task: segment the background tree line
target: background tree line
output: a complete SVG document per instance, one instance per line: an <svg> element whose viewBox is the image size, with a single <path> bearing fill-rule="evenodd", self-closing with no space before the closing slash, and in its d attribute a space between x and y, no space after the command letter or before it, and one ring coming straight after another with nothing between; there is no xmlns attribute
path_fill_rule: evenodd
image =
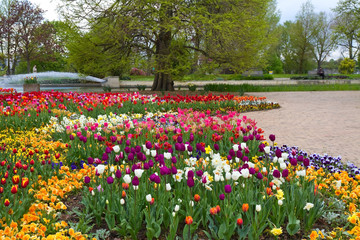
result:
<svg viewBox="0 0 360 240"><path fill-rule="evenodd" d="M347 57L342 65L352 66L359 57L360 39L360 3L356 0L340 0L332 15L324 12L316 13L311 2L303 4L294 21L279 23L280 14L276 9L276 0L165 0L161 1L151 0L76 0L70 1L62 0L61 11L64 20L49 22L44 20L42 10L27 0L1 0L0 17L0 65L6 68L6 74L29 72L35 63L40 71L52 70L57 71L73 71L100 77L108 75L128 75L133 67L143 70L145 74L154 74L153 90L173 90L173 80L181 79L185 74L199 74L225 72L241 73L248 70L259 69L276 73L306 73L321 66L330 69L338 69L341 59L325 61L332 51L340 48L343 57Z"/></svg>

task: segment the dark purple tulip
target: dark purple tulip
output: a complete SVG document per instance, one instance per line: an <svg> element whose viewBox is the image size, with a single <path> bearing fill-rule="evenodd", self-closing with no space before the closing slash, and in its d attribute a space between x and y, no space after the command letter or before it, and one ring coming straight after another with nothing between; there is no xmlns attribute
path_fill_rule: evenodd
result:
<svg viewBox="0 0 360 240"><path fill-rule="evenodd" d="M194 179L193 178L188 178L187 181L188 188L189 186L190 188L194 186Z"/></svg>
<svg viewBox="0 0 360 240"><path fill-rule="evenodd" d="M151 141L150 143L148 140L148 143L147 141L145 145L147 149L151 149L152 147Z"/></svg>
<svg viewBox="0 0 360 240"><path fill-rule="evenodd" d="M155 143L154 145L156 150L159 150L160 148L160 147L159 143Z"/></svg>
<svg viewBox="0 0 360 240"><path fill-rule="evenodd" d="M180 151L180 144L179 143L175 143L175 150Z"/></svg>
<svg viewBox="0 0 360 240"><path fill-rule="evenodd" d="M200 143L196 143L196 150L200 150L202 147Z"/></svg>
<svg viewBox="0 0 360 240"><path fill-rule="evenodd" d="M225 199L225 195L224 194L220 194L219 197L220 200L224 200Z"/></svg>
<svg viewBox="0 0 360 240"><path fill-rule="evenodd" d="M165 164L165 160L161 158L159 161L159 165L162 166L166 165Z"/></svg>
<svg viewBox="0 0 360 240"><path fill-rule="evenodd" d="M249 124L247 127L248 130L252 130L252 128Z"/></svg>
<svg viewBox="0 0 360 240"><path fill-rule="evenodd" d="M158 161L164 160L164 155L163 154L159 154L157 155Z"/></svg>
<svg viewBox="0 0 360 240"><path fill-rule="evenodd" d="M131 141L129 140L128 141L127 139L126 144L128 147L131 143Z"/></svg>
<svg viewBox="0 0 360 240"><path fill-rule="evenodd" d="M171 169L171 173L173 174L177 174L177 169L174 165Z"/></svg>
<svg viewBox="0 0 360 240"><path fill-rule="evenodd" d="M264 148L265 146L262 142L259 146L259 152L264 152Z"/></svg>
<svg viewBox="0 0 360 240"><path fill-rule="evenodd" d="M262 180L263 178L263 176L261 172L258 172L256 176L259 180Z"/></svg>
<svg viewBox="0 0 360 240"><path fill-rule="evenodd" d="M250 134L252 135L249 135L249 140L253 140L254 139L254 135Z"/></svg>
<svg viewBox="0 0 360 240"><path fill-rule="evenodd" d="M205 184L207 183L206 176L203 176L202 179L202 183Z"/></svg>
<svg viewBox="0 0 360 240"><path fill-rule="evenodd" d="M296 166L297 164L297 160L294 158L290 158L290 162L292 166Z"/></svg>
<svg viewBox="0 0 360 240"><path fill-rule="evenodd" d="M180 143L180 151L182 151L182 152L186 150L185 148L185 144L184 143Z"/></svg>
<svg viewBox="0 0 360 240"><path fill-rule="evenodd" d="M141 146L137 145L135 148L135 152L137 153L141 151Z"/></svg>
<svg viewBox="0 0 360 240"><path fill-rule="evenodd" d="M244 137L243 135L243 142L247 142L249 138L247 138L249 137L245 135Z"/></svg>
<svg viewBox="0 0 360 240"><path fill-rule="evenodd" d="M194 172L191 170L189 170L187 174L188 178L193 178L194 176Z"/></svg>
<svg viewBox="0 0 360 240"><path fill-rule="evenodd" d="M139 178L136 176L134 176L133 180L132 178L132 183L134 186L138 186L139 184Z"/></svg>
<svg viewBox="0 0 360 240"><path fill-rule="evenodd" d="M149 162L148 162L150 167L153 167L154 165L153 159L152 161L150 158Z"/></svg>
<svg viewBox="0 0 360 240"><path fill-rule="evenodd" d="M85 143L87 142L87 137L84 136L82 141Z"/></svg>
<svg viewBox="0 0 360 240"><path fill-rule="evenodd" d="M116 161L114 162L119 162L120 160L120 156L118 155L116 155L114 160Z"/></svg>
<svg viewBox="0 0 360 240"><path fill-rule="evenodd" d="M182 143L183 142L183 138L180 136L178 136L177 141L178 143Z"/></svg>
<svg viewBox="0 0 360 240"><path fill-rule="evenodd" d="M194 135L192 134L190 134L189 140L190 142L194 141Z"/></svg>
<svg viewBox="0 0 360 240"><path fill-rule="evenodd" d="M282 151L279 149L278 148L275 152L276 155L279 159L282 155Z"/></svg>
<svg viewBox="0 0 360 240"><path fill-rule="evenodd" d="M196 170L196 175L200 177L203 175L203 171L202 170L198 170L197 172Z"/></svg>
<svg viewBox="0 0 360 240"><path fill-rule="evenodd" d="M125 153L121 152L119 154L120 159L124 159L124 154Z"/></svg>
<svg viewBox="0 0 360 240"><path fill-rule="evenodd" d="M168 170L170 170L165 166L164 166L160 168L160 174L163 175L167 175L168 174Z"/></svg>
<svg viewBox="0 0 360 240"><path fill-rule="evenodd" d="M249 168L249 172L252 176L253 175L256 173L256 170L253 168Z"/></svg>
<svg viewBox="0 0 360 240"><path fill-rule="evenodd" d="M130 153L130 146L129 148L128 146L124 148L125 153Z"/></svg>
<svg viewBox="0 0 360 240"><path fill-rule="evenodd" d="M69 138L70 140L74 140L74 136L71 134L70 133Z"/></svg>
<svg viewBox="0 0 360 240"><path fill-rule="evenodd" d="M89 176L85 176L84 181L87 185L90 181L90 177Z"/></svg>
<svg viewBox="0 0 360 240"><path fill-rule="evenodd" d="M94 163L94 159L91 157L90 157L87 159L88 163L89 164L93 164Z"/></svg>
<svg viewBox="0 0 360 240"><path fill-rule="evenodd" d="M106 147L105 152L107 153L111 153L111 151L110 147Z"/></svg>
<svg viewBox="0 0 360 240"><path fill-rule="evenodd" d="M236 152L236 156L239 158L242 158L242 152L240 150Z"/></svg>
<svg viewBox="0 0 360 240"><path fill-rule="evenodd" d="M242 169L248 169L249 167L249 165L245 163L244 165L243 163Z"/></svg>
<svg viewBox="0 0 360 240"><path fill-rule="evenodd" d="M231 193L232 190L231 185L225 185L224 190L225 188L225 193Z"/></svg>
<svg viewBox="0 0 360 240"><path fill-rule="evenodd" d="M150 181L154 182L157 175L155 174L151 174L150 177Z"/></svg>
<svg viewBox="0 0 360 240"><path fill-rule="evenodd" d="M174 155L171 159L171 162L174 164L178 163L177 162L177 160L175 156Z"/></svg>
<svg viewBox="0 0 360 240"><path fill-rule="evenodd" d="M242 160L245 162L249 161L248 157L247 156L243 156Z"/></svg>
<svg viewBox="0 0 360 240"><path fill-rule="evenodd" d="M118 168L117 171L115 173L116 178L121 178L122 175L120 170Z"/></svg>
<svg viewBox="0 0 360 240"><path fill-rule="evenodd" d="M145 162L147 163L144 163L144 169L147 170L150 168L149 163Z"/></svg>
<svg viewBox="0 0 360 240"><path fill-rule="evenodd" d="M255 135L256 140L260 140L261 136L258 134Z"/></svg>
<svg viewBox="0 0 360 240"><path fill-rule="evenodd" d="M113 177L109 176L107 179L107 183L110 184L112 184L114 181Z"/></svg>
<svg viewBox="0 0 360 240"><path fill-rule="evenodd" d="M229 155L232 157L236 156L235 155L235 151L232 149L229 150Z"/></svg>
<svg viewBox="0 0 360 240"><path fill-rule="evenodd" d="M102 159L103 161L107 161L109 158L108 154L107 153L103 153Z"/></svg>
<svg viewBox="0 0 360 240"><path fill-rule="evenodd" d="M310 163L308 158L305 158L303 161L303 163L305 167L309 166Z"/></svg>
<svg viewBox="0 0 360 240"><path fill-rule="evenodd" d="M161 182L161 178L160 177L156 175L154 181L155 183L159 184Z"/></svg>
<svg viewBox="0 0 360 240"><path fill-rule="evenodd" d="M136 151L134 147L132 147L130 151L131 153L136 154Z"/></svg>
<svg viewBox="0 0 360 240"><path fill-rule="evenodd" d="M129 161L133 161L134 159L134 154L133 153L129 153L128 158Z"/></svg>
<svg viewBox="0 0 360 240"><path fill-rule="evenodd" d="M216 142L214 145L214 150L218 151L219 150L219 146Z"/></svg>
<svg viewBox="0 0 360 240"><path fill-rule="evenodd" d="M275 140L276 139L274 134L270 134L269 137L269 138L273 143Z"/></svg>
<svg viewBox="0 0 360 240"><path fill-rule="evenodd" d="M168 134L168 130L166 128L164 132L166 133L164 134Z"/></svg>
<svg viewBox="0 0 360 240"><path fill-rule="evenodd" d="M158 132L155 137L157 139L159 139L160 138L160 134Z"/></svg>
<svg viewBox="0 0 360 240"><path fill-rule="evenodd" d="M117 141L117 138L115 136L111 136L110 139L112 143L113 141L113 143Z"/></svg>
<svg viewBox="0 0 360 240"><path fill-rule="evenodd" d="M249 154L249 149L247 148L245 148L245 154Z"/></svg>
<svg viewBox="0 0 360 240"><path fill-rule="evenodd" d="M231 155L227 155L227 160L231 160L232 159Z"/></svg>
<svg viewBox="0 0 360 240"><path fill-rule="evenodd" d="M286 176L287 178L289 174L289 170L288 169L284 169L282 172L282 177L286 178Z"/></svg>
<svg viewBox="0 0 360 240"><path fill-rule="evenodd" d="M276 178L280 178L280 174L279 170L275 169L273 172L273 176Z"/></svg>
<svg viewBox="0 0 360 240"><path fill-rule="evenodd" d="M137 152L137 154L136 155L138 160L143 161L143 154L141 152Z"/></svg>
<svg viewBox="0 0 360 240"><path fill-rule="evenodd" d="M190 145L188 145L187 150L187 151L192 152L193 151L193 147Z"/></svg>
<svg viewBox="0 0 360 240"><path fill-rule="evenodd" d="M297 159L298 161L302 162L304 159L305 158L301 155L299 155Z"/></svg>
<svg viewBox="0 0 360 240"><path fill-rule="evenodd" d="M206 153L205 147L201 147L200 150L200 151L204 153L205 151Z"/></svg>
<svg viewBox="0 0 360 240"><path fill-rule="evenodd" d="M135 170L140 168L137 164L133 164L131 168L131 171L134 172Z"/></svg>
<svg viewBox="0 0 360 240"><path fill-rule="evenodd" d="M130 174L131 172L130 168L127 167L126 170L126 174Z"/></svg>

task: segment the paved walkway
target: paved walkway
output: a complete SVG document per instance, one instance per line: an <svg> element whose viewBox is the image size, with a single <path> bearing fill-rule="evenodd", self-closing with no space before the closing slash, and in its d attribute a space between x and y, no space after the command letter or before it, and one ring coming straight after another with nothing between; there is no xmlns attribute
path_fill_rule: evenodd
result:
<svg viewBox="0 0 360 240"><path fill-rule="evenodd" d="M277 142L282 145L297 146L309 153L327 154L331 156L342 156L343 162L351 162L360 167L360 91L338 91L334 92L281 92L259 93L247 93L247 95L262 96L266 96L268 100L278 102L282 108L266 111L243 113L247 116L256 120L259 127L263 128L266 138L271 134L275 134Z"/></svg>

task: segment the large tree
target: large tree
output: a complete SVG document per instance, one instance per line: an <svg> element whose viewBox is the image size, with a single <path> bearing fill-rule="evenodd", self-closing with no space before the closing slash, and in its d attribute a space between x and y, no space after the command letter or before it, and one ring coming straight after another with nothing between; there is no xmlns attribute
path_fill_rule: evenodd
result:
<svg viewBox="0 0 360 240"><path fill-rule="evenodd" d="M346 51L349 58L352 59L356 58L357 54L359 53L360 47L360 2L357 0L340 0L337 6L334 10L337 15L336 18L336 32L338 35L339 41L339 45ZM344 53L342 52L342 53L344 57Z"/></svg>
<svg viewBox="0 0 360 240"><path fill-rule="evenodd" d="M155 61L155 75L152 90L173 90L173 77L179 70L176 66L180 67L187 63L186 59L192 56L215 62L221 66L231 68L239 72L258 65L259 61L265 57L265 46L269 40L266 36L268 25L266 14L270 0L242 0L232 1L228 0L216 1L195 1L189 0L185 1L171 0L160 1L152 0L145 1L141 0L130 1L126 0L103 1L99 0L81 0L69 1L63 0L63 14L74 22L79 19L82 26L90 27L90 32L102 26L113 34L113 39L101 44L109 48L131 49L124 53L145 52L153 56ZM194 58L189 67L198 60Z"/></svg>

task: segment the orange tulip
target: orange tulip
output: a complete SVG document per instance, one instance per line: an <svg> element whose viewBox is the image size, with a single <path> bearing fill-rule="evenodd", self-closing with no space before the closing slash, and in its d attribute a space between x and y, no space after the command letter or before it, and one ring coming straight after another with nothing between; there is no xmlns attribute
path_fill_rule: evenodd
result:
<svg viewBox="0 0 360 240"><path fill-rule="evenodd" d="M237 220L237 224L238 226L242 226L243 224L243 219L242 218L238 218Z"/></svg>
<svg viewBox="0 0 360 240"><path fill-rule="evenodd" d="M191 216L187 216L185 220L185 222L187 225L191 225L193 222L193 218Z"/></svg>
<svg viewBox="0 0 360 240"><path fill-rule="evenodd" d="M195 202L199 202L200 200L200 196L197 194L194 195L194 200Z"/></svg>
<svg viewBox="0 0 360 240"><path fill-rule="evenodd" d="M247 212L249 208L249 204L245 203L242 205L242 208L243 212Z"/></svg>

